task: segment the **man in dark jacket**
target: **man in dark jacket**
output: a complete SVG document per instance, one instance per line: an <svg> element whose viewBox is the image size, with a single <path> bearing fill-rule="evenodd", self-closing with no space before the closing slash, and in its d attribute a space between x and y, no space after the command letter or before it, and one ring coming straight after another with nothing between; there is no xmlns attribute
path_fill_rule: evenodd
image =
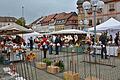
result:
<svg viewBox="0 0 120 80"><path fill-rule="evenodd" d="M105 59L107 59L107 52L106 48L107 42L107 37L106 33L102 33L102 34L99 39L101 42L101 48L102 46L101 53L101 57L103 60L103 53L105 53Z"/></svg>
<svg viewBox="0 0 120 80"><path fill-rule="evenodd" d="M56 35L55 43L55 47L56 55L60 54L59 53L59 49L61 41L60 36Z"/></svg>
<svg viewBox="0 0 120 80"><path fill-rule="evenodd" d="M116 45L117 46L118 46L119 34L117 32L114 40Z"/></svg>
<svg viewBox="0 0 120 80"><path fill-rule="evenodd" d="M29 40L30 44L30 51L34 50L33 49L33 43L34 45L33 40L33 38L31 36Z"/></svg>

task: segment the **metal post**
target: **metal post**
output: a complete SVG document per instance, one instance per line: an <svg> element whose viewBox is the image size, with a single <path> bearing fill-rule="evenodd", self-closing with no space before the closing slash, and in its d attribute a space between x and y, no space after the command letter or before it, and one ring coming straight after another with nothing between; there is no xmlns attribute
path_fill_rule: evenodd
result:
<svg viewBox="0 0 120 80"><path fill-rule="evenodd" d="M83 28L84 30L84 32L87 26L87 24L85 23L87 12L86 14L86 10L84 10L84 18L83 25L84 23L84 28Z"/></svg>
<svg viewBox="0 0 120 80"><path fill-rule="evenodd" d="M97 40L96 33L96 7L98 6L94 6L93 15L94 13L94 44L95 46L94 51L95 59L95 63L96 63L96 44ZM97 68L96 64L95 65L96 73L96 78L97 76Z"/></svg>
<svg viewBox="0 0 120 80"><path fill-rule="evenodd" d="M95 35L94 42L95 46L96 44L96 5L94 8L94 12L93 10L94 14L94 34Z"/></svg>
<svg viewBox="0 0 120 80"><path fill-rule="evenodd" d="M24 17L24 6L22 6L22 17Z"/></svg>

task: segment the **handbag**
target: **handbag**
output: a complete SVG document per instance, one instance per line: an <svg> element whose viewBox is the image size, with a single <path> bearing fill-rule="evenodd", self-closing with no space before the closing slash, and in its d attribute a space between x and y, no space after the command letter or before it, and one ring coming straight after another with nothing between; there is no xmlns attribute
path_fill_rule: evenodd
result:
<svg viewBox="0 0 120 80"><path fill-rule="evenodd" d="M48 45L44 45L44 48L47 49L48 49Z"/></svg>

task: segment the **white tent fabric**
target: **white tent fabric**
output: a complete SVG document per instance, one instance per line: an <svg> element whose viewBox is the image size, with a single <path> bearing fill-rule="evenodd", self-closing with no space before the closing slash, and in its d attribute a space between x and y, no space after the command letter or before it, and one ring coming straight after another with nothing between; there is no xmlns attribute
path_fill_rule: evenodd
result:
<svg viewBox="0 0 120 80"><path fill-rule="evenodd" d="M7 34L7 31L11 31L11 33L8 34L21 34L21 33L31 33L31 32L34 32L32 30L30 30L22 26L19 25L15 23L15 24L8 25L0 28L0 32L3 32L4 31L4 34ZM6 33L5 33L6 32Z"/></svg>
<svg viewBox="0 0 120 80"><path fill-rule="evenodd" d="M23 34L23 40L24 38L25 42L28 42L28 40L31 36L34 40L37 36L41 35L43 35L37 32L32 32L34 33Z"/></svg>
<svg viewBox="0 0 120 80"><path fill-rule="evenodd" d="M87 32L81 30L73 29L67 29L58 31L56 31L49 34L87 34Z"/></svg>
<svg viewBox="0 0 120 80"><path fill-rule="evenodd" d="M99 25L96 26L96 30L99 31L113 30L116 30L120 29L120 22L113 18L110 18L110 19L104 22ZM94 27L88 29L89 31L93 31L94 29Z"/></svg>

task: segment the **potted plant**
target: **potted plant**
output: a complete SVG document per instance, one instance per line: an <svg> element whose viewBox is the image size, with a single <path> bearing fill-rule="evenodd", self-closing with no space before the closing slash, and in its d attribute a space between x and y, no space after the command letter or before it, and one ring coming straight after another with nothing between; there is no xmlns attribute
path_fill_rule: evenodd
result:
<svg viewBox="0 0 120 80"><path fill-rule="evenodd" d="M64 65L63 61L59 61L55 62L54 66L58 66L60 69L60 71L63 71L64 69Z"/></svg>
<svg viewBox="0 0 120 80"><path fill-rule="evenodd" d="M47 58L43 59L43 62L46 63L47 66L51 65L52 61Z"/></svg>

